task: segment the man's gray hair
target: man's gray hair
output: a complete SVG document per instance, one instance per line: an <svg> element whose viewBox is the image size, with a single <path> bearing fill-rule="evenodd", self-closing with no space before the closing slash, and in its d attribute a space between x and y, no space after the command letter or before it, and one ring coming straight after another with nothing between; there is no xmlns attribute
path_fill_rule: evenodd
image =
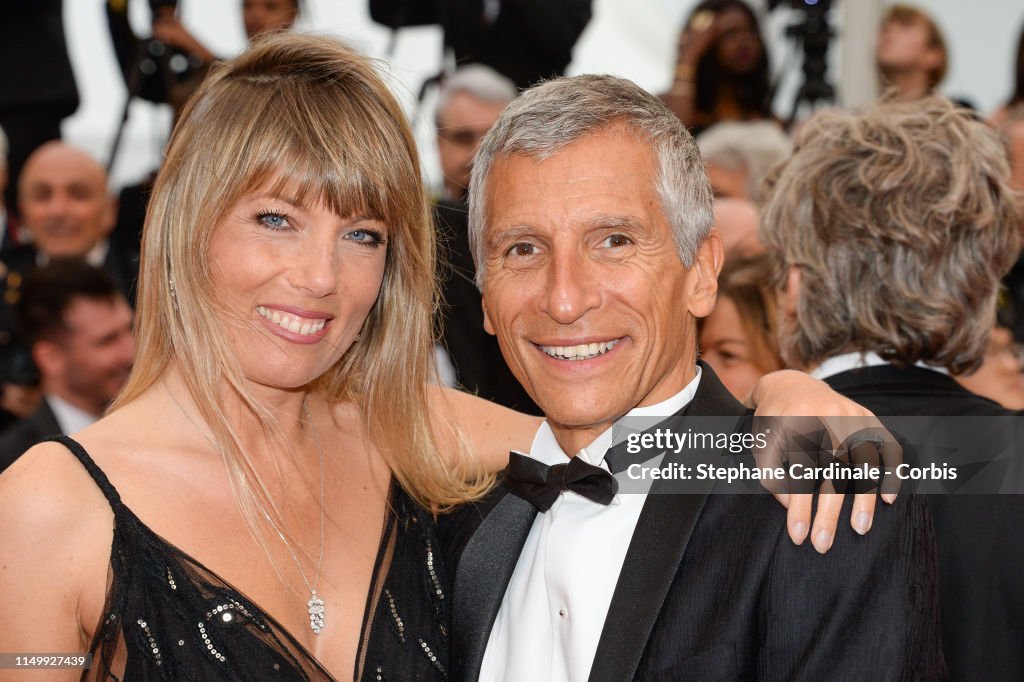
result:
<svg viewBox="0 0 1024 682"><path fill-rule="evenodd" d="M767 121L747 121L725 122L714 125L698 136L696 142L706 163L717 165L730 171L747 170L747 196L756 202L761 199L761 183L772 168L789 157L792 151L791 141L778 123Z"/></svg>
<svg viewBox="0 0 1024 682"><path fill-rule="evenodd" d="M469 239L477 270L477 285L482 287L485 275L486 255L485 233L487 210L485 199L488 175L495 161L514 155L523 155L542 160L550 157L574 142L618 124L624 125L641 140L651 145L658 164L657 189L664 213L671 227L681 261L688 267L692 266L700 245L710 232L713 222L711 189L696 144L679 119L658 99L628 80L605 75L581 75L546 82L528 89L508 106L483 140L474 160L469 193Z"/></svg>
<svg viewBox="0 0 1024 682"><path fill-rule="evenodd" d="M779 321L780 352L789 366L812 367L833 356L849 352L875 352L894 365L907 366L922 362L959 374L971 372L982 363L995 315L1001 280L1020 254L1020 227L1024 222L1024 197L1010 186L1009 164L996 132L986 123L942 97L932 96L909 102L885 101L858 112L825 109L806 122L797 134L793 156L772 174L760 234L776 263L776 285L785 287L790 266L799 268L800 281L795 314Z"/></svg>
<svg viewBox="0 0 1024 682"><path fill-rule="evenodd" d="M439 119L456 93L466 93L474 98L488 103L507 104L516 98L518 92L514 82L491 68L482 64L469 64L459 68L451 77L443 81L436 108L436 118Z"/></svg>

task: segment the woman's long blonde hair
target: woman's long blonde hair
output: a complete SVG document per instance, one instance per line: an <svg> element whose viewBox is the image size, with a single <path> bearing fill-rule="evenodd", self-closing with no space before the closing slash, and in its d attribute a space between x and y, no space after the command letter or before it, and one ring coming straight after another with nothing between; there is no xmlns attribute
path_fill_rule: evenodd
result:
<svg viewBox="0 0 1024 682"><path fill-rule="evenodd" d="M274 416L254 400L220 323L207 255L213 229L244 194L268 186L302 203L321 202L340 216L365 215L387 224L388 238L385 271L378 298L364 324L360 336L335 365L308 388L323 393L331 404L348 400L359 408L366 432L405 490L423 506L442 508L478 495L481 485L465 482L467 470L446 466L431 434L426 386L432 377L432 321L438 295L434 272L434 239L414 141L403 111L369 61L331 38L286 34L265 38L245 53L216 67L189 103L174 131L151 198L143 235L137 311L137 356L134 371L113 409L123 406L157 383L175 364L223 456L242 512L252 528L262 509L275 509L221 404L225 387L236 394L271 436L281 433ZM345 444L324 443L329 450Z"/></svg>

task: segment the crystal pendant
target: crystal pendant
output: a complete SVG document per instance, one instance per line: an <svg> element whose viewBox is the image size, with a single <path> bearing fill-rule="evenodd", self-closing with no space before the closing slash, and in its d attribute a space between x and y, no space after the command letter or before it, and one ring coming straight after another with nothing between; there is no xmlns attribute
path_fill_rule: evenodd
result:
<svg viewBox="0 0 1024 682"><path fill-rule="evenodd" d="M325 624L325 610L324 601L317 595L316 591L312 591L311 598L308 602L308 609L310 621L310 628L318 635Z"/></svg>

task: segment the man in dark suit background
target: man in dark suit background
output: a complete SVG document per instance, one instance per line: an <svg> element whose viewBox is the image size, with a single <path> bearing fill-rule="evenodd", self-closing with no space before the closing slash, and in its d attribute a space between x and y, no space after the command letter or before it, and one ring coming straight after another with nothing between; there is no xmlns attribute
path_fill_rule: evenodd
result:
<svg viewBox="0 0 1024 682"><path fill-rule="evenodd" d="M45 142L61 137L60 122L75 111L79 104L79 96L65 41L62 0L5 0L0 5L0 75L0 123L10 139L10 186L5 196L8 206L15 206L14 196L21 168L32 151Z"/></svg>
<svg viewBox="0 0 1024 682"><path fill-rule="evenodd" d="M439 314L441 330L438 352L450 364L453 376L447 378L450 383L492 401L523 412L538 414L536 406L509 371L494 337L484 331L480 295L475 282L475 268L469 248L466 194L469 183L472 160L480 141L504 109L518 95L514 84L487 66L472 64L460 68L442 84L435 117L439 160L443 174L443 193L434 204L434 218L442 264L438 279L445 303Z"/></svg>
<svg viewBox="0 0 1024 682"><path fill-rule="evenodd" d="M546 415L528 456L514 453L503 484L482 504L462 511L446 525L446 551L454 577L452 659L454 678L487 680L936 679L942 677L930 521L922 501L908 494L879 513L868 536L843 524L835 538L814 536L815 549L794 545L784 534L784 512L768 495L672 495L666 480L633 494L618 493L611 474L623 485L631 478L629 454L612 443L612 428L626 417L681 418L681 428L707 429L715 417L737 419L746 413L705 365L696 365L695 321L713 308L722 258L721 240L711 229L711 191L693 140L665 105L628 81L604 76L583 76L546 83L527 91L508 107L483 143L475 161L470 198L471 242L481 277L487 330L496 334L509 366ZM686 449L665 455L662 465L690 462Z"/></svg>
<svg viewBox="0 0 1024 682"><path fill-rule="evenodd" d="M55 260L48 265L34 270L26 277L17 307L20 331L40 374L43 400L34 414L14 424L0 436L0 472L25 451L49 435L75 433L100 417L128 377L134 356L131 309L116 285L105 272L79 260Z"/></svg>
<svg viewBox="0 0 1024 682"><path fill-rule="evenodd" d="M440 24L444 33L444 45L454 53L456 64L484 63L514 81L519 88L525 88L540 80L562 75L571 60L573 47L591 18L591 0L416 0L369 0L370 17L376 22L397 29L405 26Z"/></svg>
<svg viewBox="0 0 1024 682"><path fill-rule="evenodd" d="M989 126L938 97L907 104L887 103L858 114L834 111L814 117L799 133L794 154L777 174L763 220L762 238L781 263L780 350L790 366L803 367L881 416L975 417L984 435L974 445L981 461L1001 454L1002 445L1010 444L1018 467L1024 464L1020 444L1012 431L1015 414L966 390L948 375L977 369L984 357L988 333L995 323L1000 279L1018 257L1024 209L1008 185L1009 170L1001 142ZM1020 538L1024 495L929 495L938 546L943 645L951 680L1024 680L1024 543Z"/></svg>

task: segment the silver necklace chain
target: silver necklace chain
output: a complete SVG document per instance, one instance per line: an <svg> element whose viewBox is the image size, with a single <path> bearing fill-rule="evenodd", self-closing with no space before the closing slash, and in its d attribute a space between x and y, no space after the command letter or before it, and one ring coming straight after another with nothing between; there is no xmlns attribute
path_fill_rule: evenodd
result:
<svg viewBox="0 0 1024 682"><path fill-rule="evenodd" d="M320 475L320 547L313 584L310 585L296 553L284 534L258 499L254 500L258 508L279 537L291 556L307 589L311 595L307 605L310 627L317 636L325 626L325 603L317 592L325 545L325 483L324 454L317 430L307 403L304 398L303 403L303 412L310 429L319 455ZM184 408L170 390L165 381L165 388L172 401L179 410L217 452L223 452L210 435L206 433Z"/></svg>

